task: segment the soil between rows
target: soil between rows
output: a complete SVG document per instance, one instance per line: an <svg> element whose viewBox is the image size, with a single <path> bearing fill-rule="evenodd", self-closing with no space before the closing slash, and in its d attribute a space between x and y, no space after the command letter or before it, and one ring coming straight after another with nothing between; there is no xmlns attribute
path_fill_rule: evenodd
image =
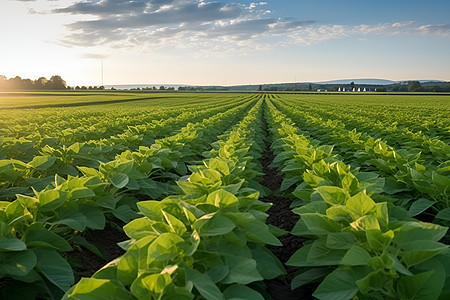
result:
<svg viewBox="0 0 450 300"><path fill-rule="evenodd" d="M271 296L275 300L306 299L315 299L311 296L314 290L308 288L298 289L294 291L291 290L290 284L298 268L288 266L285 264L294 253L302 246L305 239L292 235L288 234L278 238L283 245L282 247L270 246L267 247L284 265L287 275L283 277L264 281L267 287L267 291ZM269 215L267 223L290 232L297 222L300 217L293 213L290 208L291 200L281 196L269 195L260 199L261 201L273 203L272 207L267 212ZM269 167L275 157L274 153L270 150L270 145L266 140L266 148L262 155L260 161L263 167L263 171L264 175L261 184L270 189L273 193L279 189L283 180L283 176L275 168Z"/></svg>
<svg viewBox="0 0 450 300"><path fill-rule="evenodd" d="M68 260L72 266L74 272L75 282L77 282L83 277L90 277L97 271L109 262L122 255L126 252L116 244L129 239L124 232L120 231L116 228L107 225L103 230L93 230L86 233L85 238L91 243L102 250L108 259L106 260L86 249L75 249L67 254Z"/></svg>

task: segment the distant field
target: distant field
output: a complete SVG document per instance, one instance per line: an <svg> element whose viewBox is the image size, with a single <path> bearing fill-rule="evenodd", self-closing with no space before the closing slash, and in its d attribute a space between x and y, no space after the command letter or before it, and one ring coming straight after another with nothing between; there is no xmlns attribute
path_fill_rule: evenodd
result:
<svg viewBox="0 0 450 300"><path fill-rule="evenodd" d="M0 299L14 298L91 299L143 299L150 296L156 299L264 299L271 295L275 300L282 294L285 300L315 297L322 299L376 298L381 299L409 299L409 290L422 299L446 299L450 292L449 240L450 210L450 96L432 95L233 93L67 93L0 93Z"/></svg>
<svg viewBox="0 0 450 300"><path fill-rule="evenodd" d="M159 94L153 93L149 93L107 92L81 92L77 93L65 92L21 93L0 93L0 109L7 108L34 108L57 107L64 107L103 104L110 104L134 101L141 99L158 100L158 105L164 105L166 99L170 99L170 101L178 99L182 102L187 97L181 93L171 94L163 93Z"/></svg>

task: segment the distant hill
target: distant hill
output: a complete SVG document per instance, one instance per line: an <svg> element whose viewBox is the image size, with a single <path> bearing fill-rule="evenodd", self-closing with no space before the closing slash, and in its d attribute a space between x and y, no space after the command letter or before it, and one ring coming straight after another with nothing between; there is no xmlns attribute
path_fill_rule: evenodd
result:
<svg viewBox="0 0 450 300"><path fill-rule="evenodd" d="M112 85L105 85L106 90L112 87L119 90L124 89L128 90L131 89L146 89L154 87L158 90L160 86L164 86L166 89L170 87L171 88L178 89L180 86L185 87L191 87L195 90L199 89L203 90L216 91L224 90L235 91L257 91L261 87L262 91L273 90L297 90L308 91L311 83L312 87L312 90L321 89L326 88L324 89L337 90L342 85L348 87L352 81L357 86L387 86L397 84L406 85L409 80L395 81L383 79L367 78L363 78L359 79L344 79L316 82L300 82L259 84L223 86L200 86L180 84L134 84ZM416 80L423 84L428 85L435 83L445 83L445 81L431 80Z"/></svg>

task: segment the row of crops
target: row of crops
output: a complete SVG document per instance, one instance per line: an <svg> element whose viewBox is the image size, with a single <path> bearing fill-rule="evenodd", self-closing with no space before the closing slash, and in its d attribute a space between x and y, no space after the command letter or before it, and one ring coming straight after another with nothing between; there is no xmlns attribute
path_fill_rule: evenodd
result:
<svg viewBox="0 0 450 300"><path fill-rule="evenodd" d="M265 299L275 295L267 290L267 281L286 276L286 267L295 268L296 273L289 285L292 290L313 289L313 296L320 299L440 299L450 298L450 256L447 228L450 224L450 191L449 106L446 98L431 99L435 107L409 99L362 101L353 96L223 94L129 95L121 101L81 105L76 109L69 104L3 109L0 129L0 296L6 299L92 299ZM119 243L124 253L92 275L76 282L70 256L73 251L90 251L101 255L101 250L85 235L112 225L119 225L129 238ZM300 219L289 233L267 222L272 204L261 200L270 193L282 195ZM272 191L261 184L263 175L262 153L270 150L276 157L271 163L283 179L280 190ZM268 248L284 246L278 238L288 234L305 238L303 244L284 265Z"/></svg>

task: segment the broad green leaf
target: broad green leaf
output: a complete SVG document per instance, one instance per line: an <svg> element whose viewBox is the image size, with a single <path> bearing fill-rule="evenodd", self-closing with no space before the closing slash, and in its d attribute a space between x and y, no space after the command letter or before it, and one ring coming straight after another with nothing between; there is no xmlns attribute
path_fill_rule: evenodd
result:
<svg viewBox="0 0 450 300"><path fill-rule="evenodd" d="M31 162L29 163L34 169L39 170L45 170L49 168L55 163L56 159L56 157L42 156L35 156Z"/></svg>
<svg viewBox="0 0 450 300"><path fill-rule="evenodd" d="M80 205L79 209L82 214L86 217L86 222L87 220L86 226L92 229L101 230L103 230L105 226L106 222L105 216L103 212L98 208L94 206L90 205Z"/></svg>
<svg viewBox="0 0 450 300"><path fill-rule="evenodd" d="M438 254L448 250L448 246L434 241L424 240L414 240L410 242L402 244L402 248L406 251L402 254L401 262L405 264L409 267L418 264L431 258Z"/></svg>
<svg viewBox="0 0 450 300"><path fill-rule="evenodd" d="M446 208L442 210L438 212L438 213L435 218L438 219L447 220L445 221L450 221L450 208Z"/></svg>
<svg viewBox="0 0 450 300"><path fill-rule="evenodd" d="M324 277L330 273L330 269L328 268L315 268L306 271L294 277L291 282L291 290L294 290L306 284L308 284L317 280Z"/></svg>
<svg viewBox="0 0 450 300"><path fill-rule="evenodd" d="M14 224L15 223L20 222L24 222L28 219L30 219L33 217L29 211L25 208L24 208L20 202L16 200L12 202L8 205L4 211L6 215L7 220L9 226L13 226Z"/></svg>
<svg viewBox="0 0 450 300"><path fill-rule="evenodd" d="M151 220L158 221L163 221L163 215L161 210L163 207L160 201L148 200L150 201L141 201L137 203L138 208L144 215L145 216Z"/></svg>
<svg viewBox="0 0 450 300"><path fill-rule="evenodd" d="M26 251L8 252L4 253L0 252L0 274L15 276L20 277L25 276L35 267L37 260L36 256L33 251L29 250L24 250Z"/></svg>
<svg viewBox="0 0 450 300"><path fill-rule="evenodd" d="M175 233L176 233L181 236L183 234L187 231L186 227L183 222L178 219L174 216L162 210L162 212L167 223L173 231Z"/></svg>
<svg viewBox="0 0 450 300"><path fill-rule="evenodd" d="M286 263L286 265L299 267L304 266L309 266L314 265L308 262L307 263L307 258L312 246L310 243L309 245L305 245L296 251L289 259Z"/></svg>
<svg viewBox="0 0 450 300"><path fill-rule="evenodd" d="M430 278L433 275L434 271L429 271L421 273L411 276L402 276L398 281L397 285L397 289L398 295L400 299L428 299L426 298L418 298L417 295Z"/></svg>
<svg viewBox="0 0 450 300"><path fill-rule="evenodd" d="M316 213L325 214L329 205L326 202L322 201L314 201L304 205L296 208L292 210L295 214L301 215L307 213Z"/></svg>
<svg viewBox="0 0 450 300"><path fill-rule="evenodd" d="M127 223L139 217L138 213L136 211L132 210L130 206L125 204L123 205L121 205L115 209L113 211L114 216L119 219L126 223Z"/></svg>
<svg viewBox="0 0 450 300"><path fill-rule="evenodd" d="M73 243L83 247L100 257L107 261L108 260L108 256L106 252L100 248L86 240L83 236L78 235L74 237L73 242Z"/></svg>
<svg viewBox="0 0 450 300"><path fill-rule="evenodd" d="M211 169L216 170L218 171L224 175L229 175L230 173L230 171L228 165L224 160L217 158L213 158L209 160L208 165Z"/></svg>
<svg viewBox="0 0 450 300"><path fill-rule="evenodd" d="M215 191L208 195L206 202L207 203L215 205L217 207L224 208L232 206L236 206L237 208L238 202L238 198L234 195L227 191L222 189Z"/></svg>
<svg viewBox="0 0 450 300"><path fill-rule="evenodd" d="M93 190L90 189L86 187L77 187L75 188L70 190L67 197L71 200L78 199L93 197L97 196L96 195Z"/></svg>
<svg viewBox="0 0 450 300"><path fill-rule="evenodd" d="M229 271L229 270L228 266L224 265L217 265L217 266L207 271L208 275L214 283L217 283L221 281L228 275Z"/></svg>
<svg viewBox="0 0 450 300"><path fill-rule="evenodd" d="M372 272L365 277L361 279L356 281L360 291L363 293L368 293L372 290L381 290L385 288L387 284L389 279L386 275L382 270L378 270Z"/></svg>
<svg viewBox="0 0 450 300"><path fill-rule="evenodd" d="M263 243L270 245L278 246L282 246L282 244L270 231L268 227L264 222L258 220L254 220L241 227L244 231L247 238L252 241Z"/></svg>
<svg viewBox="0 0 450 300"><path fill-rule="evenodd" d="M79 282L66 293L62 300L92 300L96 299L101 300L121 299L126 300L131 300L135 299L125 288L119 281L113 280L100 279L90 278L82 278Z"/></svg>
<svg viewBox="0 0 450 300"><path fill-rule="evenodd" d="M117 173L111 178L109 178L109 180L116 188L120 189L124 187L128 184L129 180L129 178L127 174L121 173Z"/></svg>
<svg viewBox="0 0 450 300"><path fill-rule="evenodd" d="M409 213L411 217L416 216L420 214L430 207L434 205L436 203L435 201L431 201L423 198L421 198L414 202L413 202L409 209Z"/></svg>
<svg viewBox="0 0 450 300"><path fill-rule="evenodd" d="M223 295L221 291L206 273L200 273L199 271L189 268L187 268L185 272L186 281L191 281L200 294L207 299L215 300L214 299L220 300L224 299Z"/></svg>
<svg viewBox="0 0 450 300"><path fill-rule="evenodd" d="M57 222L52 223L53 225L62 224L63 224L75 230L83 231L86 228L87 222L85 215L78 211L74 210L67 210L58 215L59 218Z"/></svg>
<svg viewBox="0 0 450 300"><path fill-rule="evenodd" d="M365 215L372 210L375 206L375 202L364 192L361 192L348 199L346 206L350 211L352 214L355 220Z"/></svg>
<svg viewBox="0 0 450 300"><path fill-rule="evenodd" d="M335 249L331 249L327 247L325 241L322 239L318 240L315 240L312 245L307 256L307 262L311 265L319 266L326 265L338 265L345 253L345 250Z"/></svg>
<svg viewBox="0 0 450 300"><path fill-rule="evenodd" d="M380 230L376 229L368 229L370 230L366 230L366 237L369 244L372 250L383 251L390 243L394 237L394 231L390 230L384 233Z"/></svg>
<svg viewBox="0 0 450 300"><path fill-rule="evenodd" d="M421 264L414 267L413 270L416 273L427 271L431 271L432 273L431 277L423 284L421 289L417 291L415 295L416 299L437 299L438 297L441 299L446 299L446 295L448 295L450 291L448 287L449 287L449 282L448 265L449 267L448 254L449 253L447 250L447 255L440 255L435 258L428 260Z"/></svg>
<svg viewBox="0 0 450 300"><path fill-rule="evenodd" d="M395 270L400 273L404 275L411 276L413 275L399 260L397 257L392 254L389 254L389 258L393 261L393 266L394 270Z"/></svg>
<svg viewBox="0 0 450 300"><path fill-rule="evenodd" d="M27 245L28 248L37 247L43 247L52 248L61 251L70 251L73 249L70 245L65 239L54 233L48 230L44 229L34 229L26 232L23 240Z"/></svg>
<svg viewBox="0 0 450 300"><path fill-rule="evenodd" d="M236 283L239 284L248 284L252 282L259 281L264 279L257 270L256 265L256 261L252 259L240 256L224 255L226 264L229 268L229 273L224 279L221 283L228 284Z"/></svg>
<svg viewBox="0 0 450 300"><path fill-rule="evenodd" d="M342 186L344 190L349 192L352 193L358 188L359 182L357 178L352 173L348 173L342 180Z"/></svg>
<svg viewBox="0 0 450 300"><path fill-rule="evenodd" d="M335 205L331 207L330 207L326 210L326 214L328 218L332 219L334 221L343 221L350 222L352 219L348 211L345 206L341 205Z"/></svg>
<svg viewBox="0 0 450 300"><path fill-rule="evenodd" d="M304 237L317 237L317 235L310 231L308 229L306 225L302 219L299 219L290 233L293 235Z"/></svg>
<svg viewBox="0 0 450 300"><path fill-rule="evenodd" d="M395 237L394 235L394 240L396 243L401 245L405 243L408 243L414 240L424 240L439 241L447 232L448 228L435 224L430 223L418 222L410 221L412 222L405 222L400 226L394 229Z"/></svg>
<svg viewBox="0 0 450 300"><path fill-rule="evenodd" d="M86 176L92 176L100 178L103 178L102 172L101 174L97 169L86 167L81 166L77 166L78 169Z"/></svg>
<svg viewBox="0 0 450 300"><path fill-rule="evenodd" d="M74 278L72 269L68 262L58 254L55 250L45 249L36 249L34 251L37 257L37 265L39 269L45 276L48 280L54 284L63 291L67 291L74 282Z"/></svg>
<svg viewBox="0 0 450 300"><path fill-rule="evenodd" d="M389 221L388 206L386 202L381 202L383 203L376 203L374 211L372 212L375 217L377 217L379 223L382 228L388 228Z"/></svg>
<svg viewBox="0 0 450 300"><path fill-rule="evenodd" d="M287 235L289 232L286 230L280 228L274 225L270 224L266 225L268 226L269 230L274 236L279 237Z"/></svg>
<svg viewBox="0 0 450 300"><path fill-rule="evenodd" d="M148 236L139 240L128 249L127 251L120 259L117 266L117 278L125 285L129 285L135 280L139 273L143 273L147 269L148 265L147 264L148 248L150 244L155 238L154 236Z"/></svg>
<svg viewBox="0 0 450 300"><path fill-rule="evenodd" d="M367 265L371 257L369 253L361 247L354 245L347 252L340 262L340 264L345 265L353 266L362 265Z"/></svg>
<svg viewBox="0 0 450 300"><path fill-rule="evenodd" d="M364 231L373 229L377 229L380 230L380 226L378 221L376 217L372 215L365 215L350 224L351 227L357 231Z"/></svg>
<svg viewBox="0 0 450 300"><path fill-rule="evenodd" d="M316 191L320 194L324 201L332 205L339 204L344 206L347 200L350 196L347 191L339 187L333 186L320 186L316 188Z"/></svg>
<svg viewBox="0 0 450 300"><path fill-rule="evenodd" d="M0 236L0 252L5 251L22 251L27 249L27 247L25 243L12 235L7 235L9 236Z"/></svg>
<svg viewBox="0 0 450 300"><path fill-rule="evenodd" d="M347 232L337 232L335 233L331 233L327 235L327 237L326 246L332 249L349 249L358 241L356 237L353 233Z"/></svg>
<svg viewBox="0 0 450 300"><path fill-rule="evenodd" d="M100 279L117 280L117 270L118 264L121 258L122 257L118 257L105 265L97 271L92 275L92 278Z"/></svg>
<svg viewBox="0 0 450 300"><path fill-rule="evenodd" d="M172 280L169 274L148 274L144 273L137 278L133 283L130 288L133 295L139 299L161 299L164 292L167 287L172 284Z"/></svg>
<svg viewBox="0 0 450 300"><path fill-rule="evenodd" d="M232 231L236 226L229 218L222 216L218 214L208 214L196 220L193 225L193 228L198 231L201 237L212 236L223 235L227 233Z"/></svg>
<svg viewBox="0 0 450 300"><path fill-rule="evenodd" d="M286 178L283 179L280 189L282 191L284 191L291 187L291 186L295 184L301 180L301 178L299 175L298 177Z"/></svg>
<svg viewBox="0 0 450 300"><path fill-rule="evenodd" d="M32 211L36 208L39 201L36 197L32 197L18 194L19 195L16 195L18 201L25 207ZM9 205L9 202L8 203Z"/></svg>
<svg viewBox="0 0 450 300"><path fill-rule="evenodd" d="M318 235L326 235L333 232L338 232L341 230L342 226L338 223L330 219L326 216L318 213L307 213L301 215L301 218L306 225L309 230L314 233Z"/></svg>
<svg viewBox="0 0 450 300"><path fill-rule="evenodd" d="M349 269L338 268L327 276L318 287L313 294L313 296L319 299L341 300L345 300L352 299L356 295L358 291L358 287L356 281L359 279L353 271Z"/></svg>
<svg viewBox="0 0 450 300"><path fill-rule="evenodd" d="M254 290L246 286L242 285L230 285L224 292L225 299L230 300L264 300L264 297L260 294Z"/></svg>
<svg viewBox="0 0 450 300"><path fill-rule="evenodd" d="M279 276L286 274L286 272L282 264L278 259L271 251L264 247L265 248L257 248L252 251L252 255L253 259L257 262L257 269L258 271L264 279L273 279Z"/></svg>
<svg viewBox="0 0 450 300"><path fill-rule="evenodd" d="M240 182L233 184L229 184L225 186L221 187L226 191L229 192L232 194L237 194L240 190L245 180L241 180ZM259 185L256 187L250 187L259 190L261 193L261 189L265 190L263 189L266 187ZM249 183L249 184L250 185L252 182Z"/></svg>
<svg viewBox="0 0 450 300"><path fill-rule="evenodd" d="M184 254L185 240L176 234L172 233L164 233L159 236L152 242L148 248L147 265L150 266L153 262L170 260L175 258Z"/></svg>
<svg viewBox="0 0 450 300"><path fill-rule="evenodd" d="M156 239L157 233L153 230L152 226L155 222L150 220L146 217L142 217L142 218L135 219L131 221L123 227L125 234L132 239L134 239L138 240L144 237L153 235Z"/></svg>
<svg viewBox="0 0 450 300"><path fill-rule="evenodd" d="M62 192L58 190L50 190L40 193L38 197L39 201L40 211L49 211L54 210L60 207L64 204L67 199L67 196L65 192Z"/></svg>
<svg viewBox="0 0 450 300"><path fill-rule="evenodd" d="M185 250L186 251L185 254L186 256L190 256L194 254L197 250L199 245L200 245L201 240L199 235L197 231L195 230L193 230L191 235L186 241L187 246Z"/></svg>

